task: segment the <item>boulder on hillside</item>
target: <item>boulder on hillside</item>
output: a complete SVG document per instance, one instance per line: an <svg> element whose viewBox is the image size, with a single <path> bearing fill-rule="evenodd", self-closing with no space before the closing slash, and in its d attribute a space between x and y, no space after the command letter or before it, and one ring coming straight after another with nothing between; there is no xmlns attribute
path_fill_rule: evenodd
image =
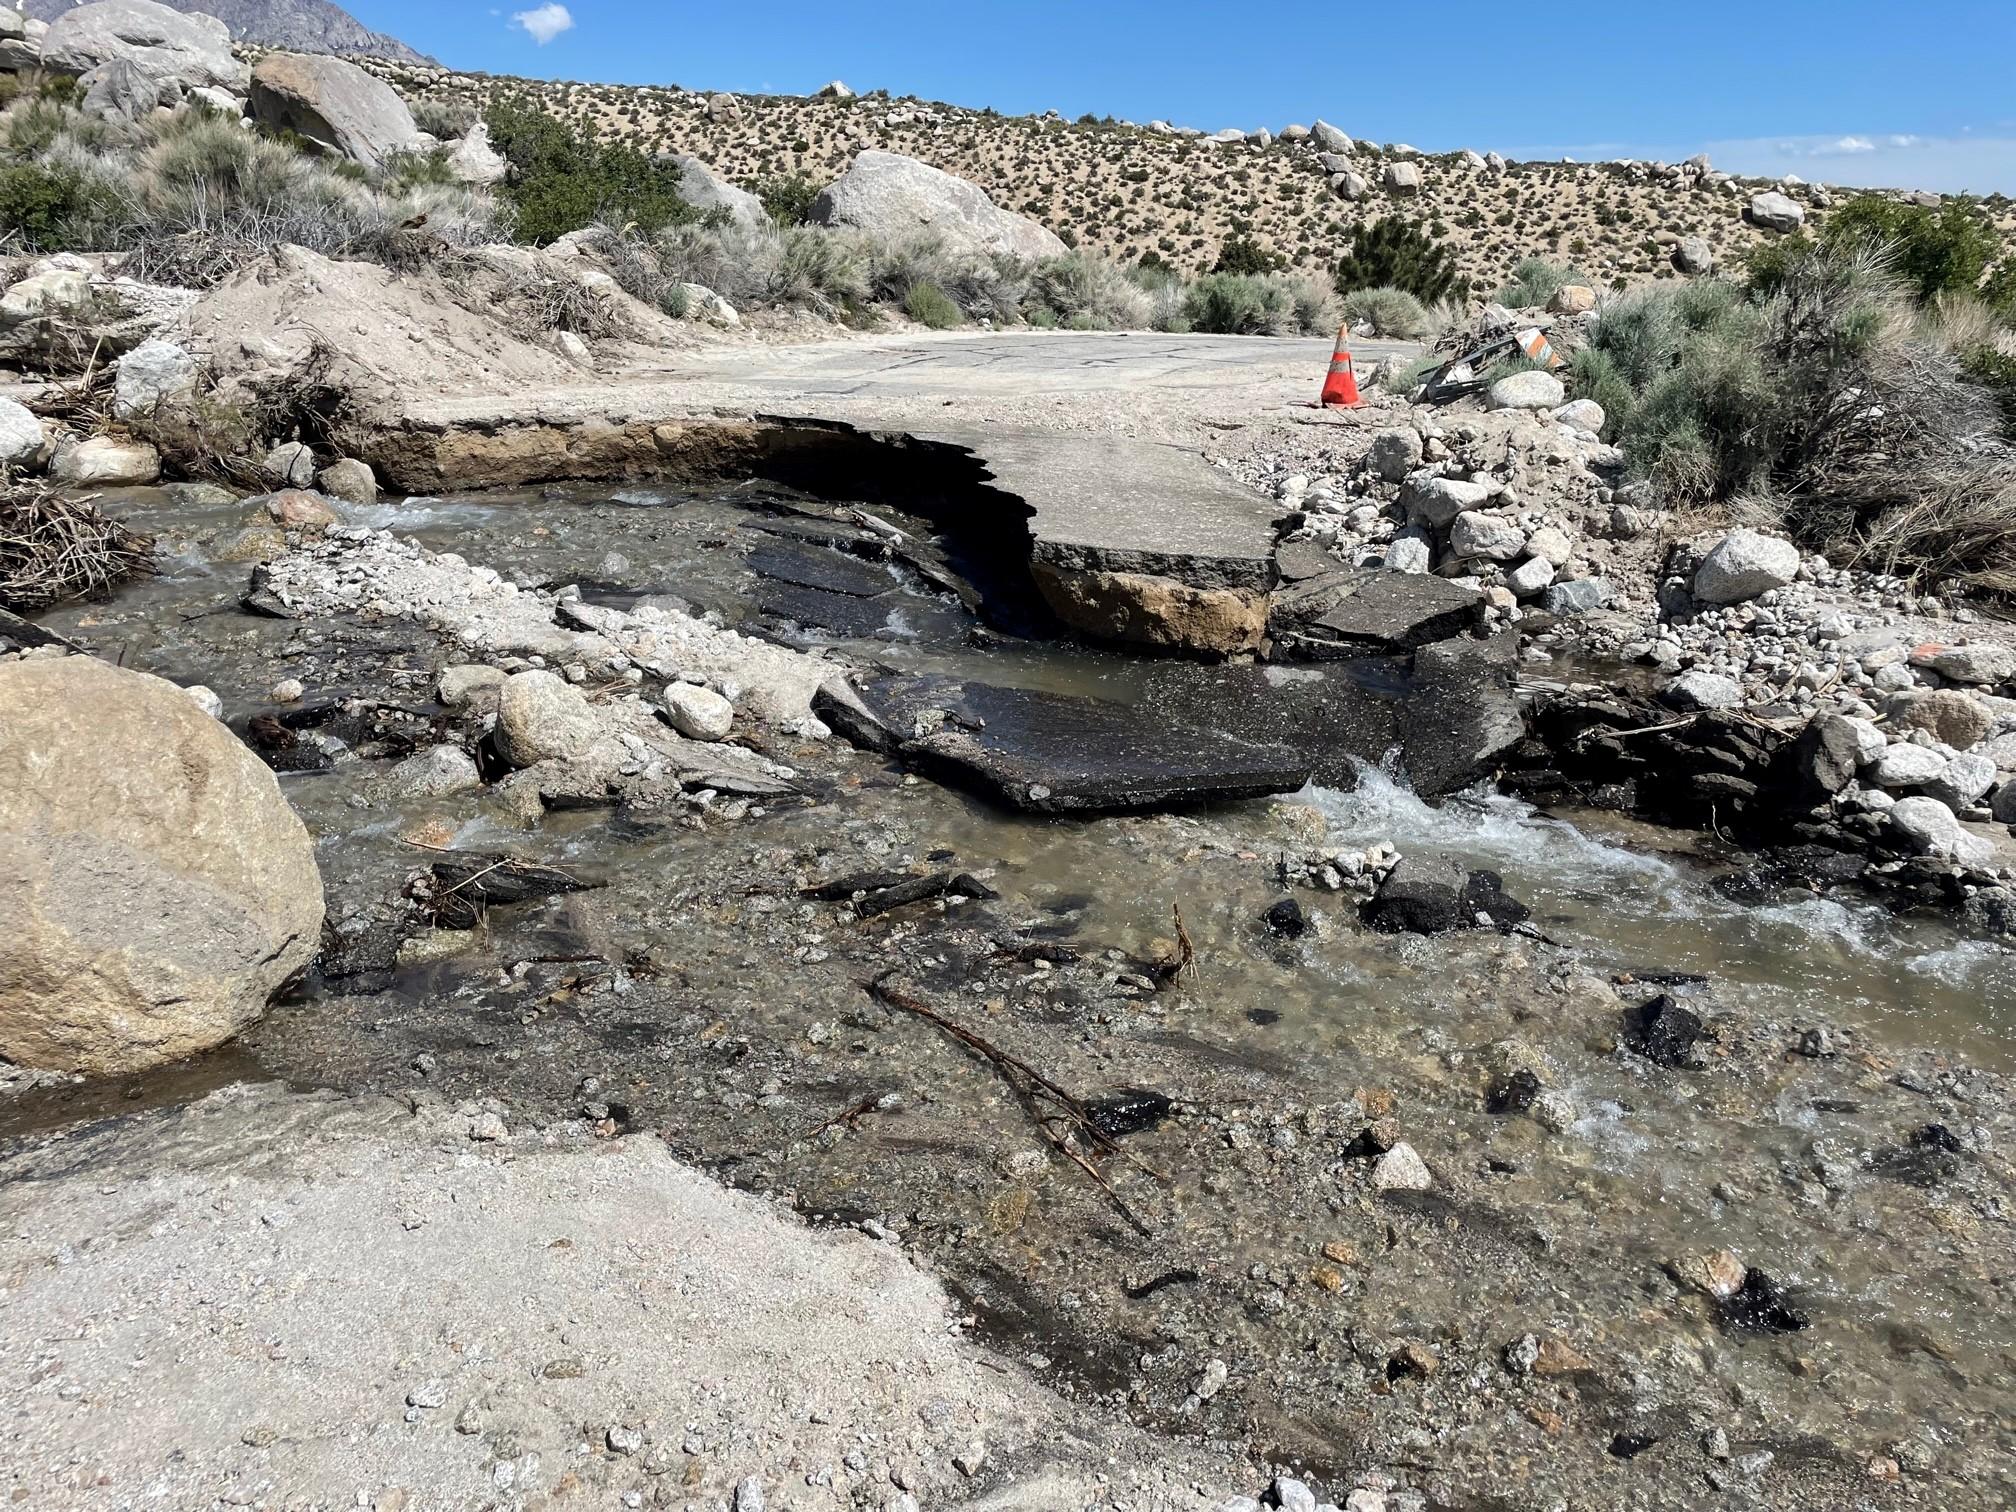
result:
<svg viewBox="0 0 2016 1512"><path fill-rule="evenodd" d="M941 236L949 246L978 253L1006 253L1031 260L1063 255L1067 248L1057 236L1034 221L998 207L979 187L917 160L887 151L865 150L858 155L846 173L819 194L810 208L810 219L820 224L851 226L873 234L896 238L927 231Z"/></svg>
<svg viewBox="0 0 2016 1512"><path fill-rule="evenodd" d="M688 154L675 154L670 158L680 173L679 196L688 204L704 212L720 210L736 223L752 228L769 224L769 217L759 197L723 180L698 158Z"/></svg>
<svg viewBox="0 0 2016 1512"><path fill-rule="evenodd" d="M447 168L458 182L475 185L487 185L501 182L509 174L509 164L492 147L486 122L477 121L464 136L449 148L446 159Z"/></svg>
<svg viewBox="0 0 2016 1512"><path fill-rule="evenodd" d="M1419 165L1413 162L1387 162L1383 172L1383 181L1387 190L1395 195L1406 196L1419 195L1422 187L1422 177Z"/></svg>
<svg viewBox="0 0 2016 1512"><path fill-rule="evenodd" d="M1309 129L1309 137L1320 151L1332 153L1349 154L1355 150L1355 145L1350 137L1340 129L1319 118Z"/></svg>
<svg viewBox="0 0 2016 1512"><path fill-rule="evenodd" d="M1781 192L1768 191L1754 196L1745 213L1745 218L1752 224L1762 229L1784 233L1796 231L1803 225L1805 214L1804 208Z"/></svg>
<svg viewBox="0 0 2016 1512"><path fill-rule="evenodd" d="M80 77L116 59L131 63L140 73L179 95L202 85L243 91L247 69L232 53L229 29L212 15L182 12L148 0L97 0L64 13L51 22L42 40L40 63L47 71Z"/></svg>
<svg viewBox="0 0 2016 1512"><path fill-rule="evenodd" d="M391 87L355 65L334 57L276 52L261 59L252 72L249 103L252 115L264 128L294 132L324 152L339 154L373 169L395 154L419 149L423 144L409 109Z"/></svg>
<svg viewBox="0 0 2016 1512"><path fill-rule="evenodd" d="M1713 272L1715 265L1713 250L1707 239L1696 234L1682 238L1674 248L1671 257L1672 266L1682 274L1695 277L1705 276Z"/></svg>
<svg viewBox="0 0 2016 1512"><path fill-rule="evenodd" d="M131 1072L211 1048L258 1019L272 993L309 962L318 945L324 898L310 838L267 766L178 687L157 678L80 656L0 663L0 902L0 1056L22 1066L100 1074Z"/></svg>
<svg viewBox="0 0 2016 1512"><path fill-rule="evenodd" d="M163 103L164 86L128 59L115 58L97 66L78 80L84 94L79 106L86 115L105 120L137 121L149 115ZM174 92L171 87L165 91L172 100Z"/></svg>

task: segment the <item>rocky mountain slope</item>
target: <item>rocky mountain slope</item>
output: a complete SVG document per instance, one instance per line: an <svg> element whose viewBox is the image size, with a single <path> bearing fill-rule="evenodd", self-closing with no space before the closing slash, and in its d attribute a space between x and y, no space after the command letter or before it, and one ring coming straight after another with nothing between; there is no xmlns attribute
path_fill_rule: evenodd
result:
<svg viewBox="0 0 2016 1512"><path fill-rule="evenodd" d="M379 57L411 64L427 64L433 61L392 36L372 31L329 0L161 0L176 10L209 14L226 23L235 41L305 52ZM48 22L84 0L27 0L26 9L28 15Z"/></svg>
<svg viewBox="0 0 2016 1512"><path fill-rule="evenodd" d="M1209 268L1226 238L1243 229L1286 262L1316 270L1336 262L1355 225L1395 212L1419 218L1458 249L1463 270L1480 290L1496 285L1521 258L1537 255L1574 264L1598 286L1672 275L1672 256L1684 238L1701 237L1717 260L1733 259L1768 233L1747 223L1744 210L1764 184L1718 173L1710 165L1511 163L1476 152L1424 155L1404 146L1359 141L1320 123L1222 141L1165 126L1007 116L907 98L850 95L735 97L682 89L520 80L373 63L408 98L479 104L501 95L526 95L578 127L649 150L692 153L737 183L801 176L818 186L830 181L865 147L914 156L982 186L995 200L1087 245L1131 261L1150 251L1186 270ZM1794 183L1782 186L1810 220L1832 202L1826 190Z"/></svg>

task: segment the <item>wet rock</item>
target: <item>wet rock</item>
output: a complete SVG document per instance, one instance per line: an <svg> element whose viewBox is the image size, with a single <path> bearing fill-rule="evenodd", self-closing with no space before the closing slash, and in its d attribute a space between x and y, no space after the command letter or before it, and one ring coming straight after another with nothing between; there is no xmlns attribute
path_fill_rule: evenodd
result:
<svg viewBox="0 0 2016 1512"><path fill-rule="evenodd" d="M395 766L389 775L389 780L397 791L414 796L442 796L480 788L482 782L474 759L459 746L443 744L415 754Z"/></svg>
<svg viewBox="0 0 2016 1512"><path fill-rule="evenodd" d="M318 532L338 527L343 521L327 497L306 488L291 487L249 500L249 504L262 507L269 517L286 529Z"/></svg>
<svg viewBox="0 0 2016 1512"><path fill-rule="evenodd" d="M1171 1114L1175 1106L1169 1097L1147 1089L1130 1088L1090 1100L1086 1105L1086 1111L1095 1127L1110 1138L1121 1138L1156 1127Z"/></svg>
<svg viewBox="0 0 2016 1512"><path fill-rule="evenodd" d="M1777 1282L1762 1270L1752 1267L1747 1271L1739 1288L1722 1301L1722 1318L1726 1327L1739 1331L1781 1334L1802 1330L1810 1325L1808 1317L1792 1305Z"/></svg>
<svg viewBox="0 0 2016 1512"><path fill-rule="evenodd" d="M375 476L369 465L356 459L341 458L325 467L316 475L316 483L323 494L336 499L358 504L369 505L378 502L378 489Z"/></svg>
<svg viewBox="0 0 2016 1512"><path fill-rule="evenodd" d="M1269 933L1279 938L1292 939L1300 938L1309 928L1309 921L1299 902L1292 898L1284 898L1271 905L1263 915L1262 921Z"/></svg>
<svg viewBox="0 0 2016 1512"><path fill-rule="evenodd" d="M1697 1068L1706 1062L1702 1046L1715 1038L1700 1018L1665 994L1626 1010L1622 1041L1629 1050L1667 1069Z"/></svg>
<svg viewBox="0 0 2016 1512"><path fill-rule="evenodd" d="M565 760L585 755L606 732L603 720L581 692L553 672L535 669L510 675L500 690L496 736L499 752L512 766L527 767L546 760Z"/></svg>
<svg viewBox="0 0 2016 1512"><path fill-rule="evenodd" d="M1360 906L1360 920L1376 932L1430 934L1482 927L1508 929L1524 921L1531 911L1503 891L1502 877L1485 869L1470 873L1461 890L1449 884L1411 877L1402 866L1390 875L1375 895Z"/></svg>
<svg viewBox="0 0 2016 1512"><path fill-rule="evenodd" d="M1243 587L1198 586L1157 574L1061 567L1040 560L1032 565L1032 574L1046 603L1065 623L1097 639L1219 654L1258 649L1267 629L1269 602L1266 593Z"/></svg>
<svg viewBox="0 0 2016 1512"><path fill-rule="evenodd" d="M1371 1174L1372 1187L1377 1191L1427 1191L1432 1185L1432 1177L1425 1163L1409 1144L1402 1142L1394 1145L1374 1162Z"/></svg>
<svg viewBox="0 0 2016 1512"><path fill-rule="evenodd" d="M307 963L315 951L324 906L310 839L266 766L173 684L81 656L0 663L0 875L10 879L0 895L0 1055L18 1065L107 1074L143 1069L215 1046L259 1018L271 994Z"/></svg>

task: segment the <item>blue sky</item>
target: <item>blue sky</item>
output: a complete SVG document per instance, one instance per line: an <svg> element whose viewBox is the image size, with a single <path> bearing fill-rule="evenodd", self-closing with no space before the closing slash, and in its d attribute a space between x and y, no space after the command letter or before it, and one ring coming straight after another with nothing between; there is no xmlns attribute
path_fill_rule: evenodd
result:
<svg viewBox="0 0 2016 1512"><path fill-rule="evenodd" d="M351 0L354 15L455 67L528 76L779 93L810 92L829 80L1017 114L1052 109L1217 128L1280 125L1322 116L1353 134L1440 151L1468 145L1517 157L1683 157L1706 149L1722 167L1753 173L1797 172L1807 180L2016 193L2016 0L1991 5L1938 0L1905 7L1852 0L1697 0L1685 6L1614 0L1608 6L1530 6L1450 0L1438 6L1241 4L1178 0L826 3L691 4L646 0Z"/></svg>

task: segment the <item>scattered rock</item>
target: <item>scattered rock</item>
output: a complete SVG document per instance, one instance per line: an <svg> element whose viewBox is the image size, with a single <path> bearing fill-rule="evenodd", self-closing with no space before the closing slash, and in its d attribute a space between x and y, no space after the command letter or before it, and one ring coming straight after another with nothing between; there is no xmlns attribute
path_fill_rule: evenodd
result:
<svg viewBox="0 0 2016 1512"><path fill-rule="evenodd" d="M304 442L290 441L274 446L262 462L261 471L267 480L282 489L308 489L314 481L316 469L312 451Z"/></svg>
<svg viewBox="0 0 2016 1512"><path fill-rule="evenodd" d="M729 700L708 688L686 683L667 684L663 700L665 710L673 726L682 734L697 740L714 741L725 739L731 731L734 709Z"/></svg>
<svg viewBox="0 0 2016 1512"><path fill-rule="evenodd" d="M111 436L94 436L59 448L50 472L58 481L82 487L113 487L151 484L160 477L161 459L158 450L147 442L120 440Z"/></svg>
<svg viewBox="0 0 2016 1512"><path fill-rule="evenodd" d="M1715 1038L1700 1018L1668 996L1663 994L1626 1011L1622 1041L1629 1050L1667 1069L1698 1068L1705 1060L1701 1047Z"/></svg>
<svg viewBox="0 0 2016 1512"><path fill-rule="evenodd" d="M605 733L605 725L582 692L551 671L536 669L510 675L500 689L496 738L499 752L513 767L527 767L546 760L565 760L585 755Z"/></svg>
<svg viewBox="0 0 2016 1512"><path fill-rule="evenodd" d="M1487 405L1492 410L1516 409L1553 411L1564 403L1565 390L1561 380L1549 372L1534 369L1511 374L1492 384L1487 392Z"/></svg>
<svg viewBox="0 0 2016 1512"><path fill-rule="evenodd" d="M1371 1173L1372 1186L1378 1191L1426 1191L1432 1186L1432 1177L1425 1163L1409 1144L1402 1142L1395 1144L1375 1161Z"/></svg>
<svg viewBox="0 0 2016 1512"><path fill-rule="evenodd" d="M46 434L41 420L24 406L10 398L0 396L0 466L22 469L32 466L41 456L46 445Z"/></svg>
<svg viewBox="0 0 2016 1512"><path fill-rule="evenodd" d="M1897 800L1887 812L1887 821L1890 828L1914 854L1950 858L1958 854L1966 837L1953 810L1937 798L1926 796L1909 796Z"/></svg>
<svg viewBox="0 0 2016 1512"><path fill-rule="evenodd" d="M1660 693L1661 700L1674 708L1688 712L1736 707L1744 702L1743 688L1733 678L1708 672L1690 671L1672 679Z"/></svg>
<svg viewBox="0 0 2016 1512"><path fill-rule="evenodd" d="M163 405L183 401L194 393L197 383L197 362L185 348L173 342L156 338L145 341L118 360L115 379L114 416L125 421L152 417Z"/></svg>

